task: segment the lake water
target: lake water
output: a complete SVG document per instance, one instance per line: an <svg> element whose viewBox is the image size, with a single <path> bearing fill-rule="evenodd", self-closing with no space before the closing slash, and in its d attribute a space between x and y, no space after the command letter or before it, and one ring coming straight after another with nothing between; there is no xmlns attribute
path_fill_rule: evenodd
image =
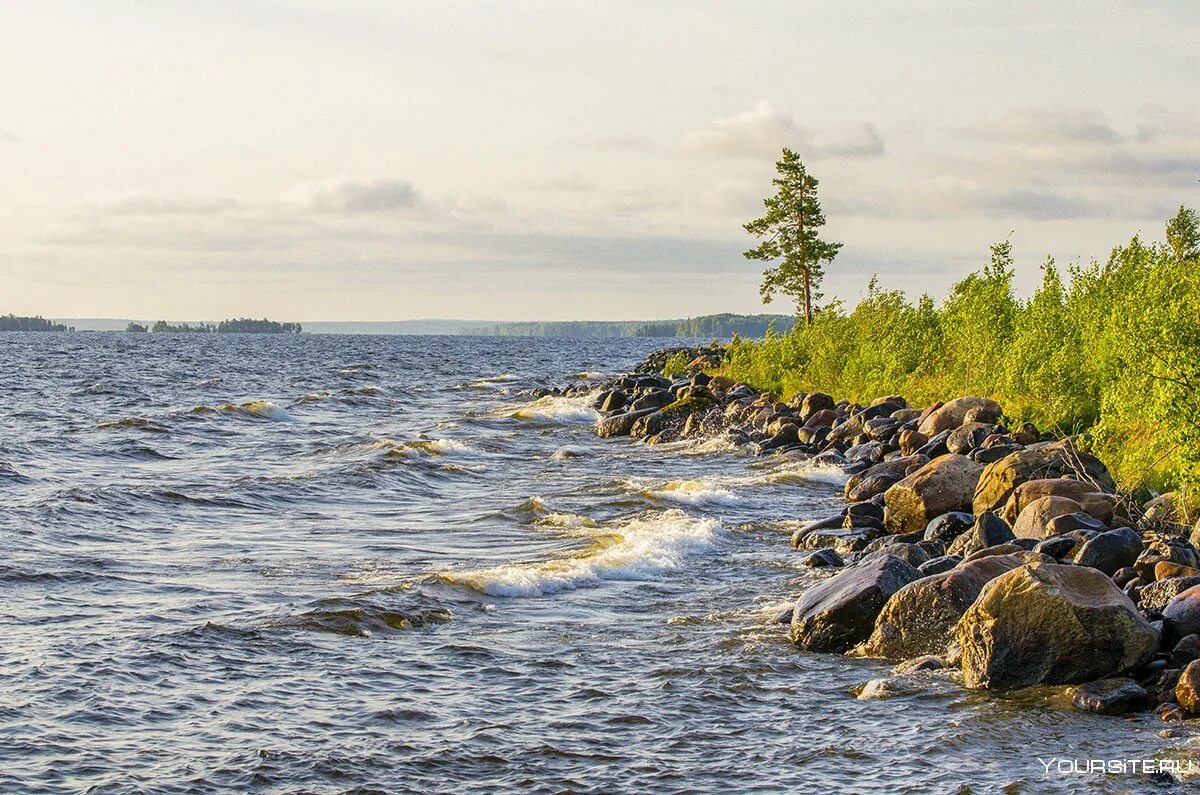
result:
<svg viewBox="0 0 1200 795"><path fill-rule="evenodd" d="M838 505L841 474L797 462L758 458L717 442L649 446L595 438L587 400L521 398L523 389L620 372L664 341L430 337L9 334L0 341L0 791L62 793L706 792L1118 792L1155 786L1143 776L1047 773L1037 759L1143 759L1177 754L1154 718L1117 719L1075 714L1038 695L1006 698L964 692L945 675L929 675L912 694L865 702L854 697L856 686L889 673L885 663L799 652L770 617L816 577L787 545L792 529Z"/></svg>

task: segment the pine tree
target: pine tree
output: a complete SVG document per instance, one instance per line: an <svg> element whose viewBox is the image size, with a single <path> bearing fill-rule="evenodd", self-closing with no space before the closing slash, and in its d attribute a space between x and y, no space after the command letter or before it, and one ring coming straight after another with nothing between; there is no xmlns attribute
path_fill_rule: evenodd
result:
<svg viewBox="0 0 1200 795"><path fill-rule="evenodd" d="M775 195L764 200L765 215L746 224L745 231L764 241L744 253L745 258L765 262L782 261L764 271L760 292L764 303L769 303L777 292L794 298L808 325L812 322L814 303L821 298L819 289L824 273L822 263L832 262L843 244L823 241L818 236L818 229L826 223L817 194L818 180L810 175L796 153L785 147L782 159L776 163L777 176L772 182L777 188Z"/></svg>

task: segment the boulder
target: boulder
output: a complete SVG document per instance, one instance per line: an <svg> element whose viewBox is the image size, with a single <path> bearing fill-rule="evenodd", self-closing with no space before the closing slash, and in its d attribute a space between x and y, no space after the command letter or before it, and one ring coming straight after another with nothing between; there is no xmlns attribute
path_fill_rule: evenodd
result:
<svg viewBox="0 0 1200 795"><path fill-rule="evenodd" d="M1056 559L1061 560L1071 554L1077 545L1076 539L1066 536L1060 536L1043 539L1035 546L1033 550Z"/></svg>
<svg viewBox="0 0 1200 795"><path fill-rule="evenodd" d="M1012 526L1014 535L1019 538L1045 539L1051 535L1046 529L1050 520L1058 516L1081 511L1081 506L1073 499L1055 495L1047 495L1029 502L1020 512Z"/></svg>
<svg viewBox="0 0 1200 795"><path fill-rule="evenodd" d="M1173 597L1162 610L1162 615L1167 642L1174 644L1187 635L1200 633L1200 586L1192 586Z"/></svg>
<svg viewBox="0 0 1200 795"><path fill-rule="evenodd" d="M1076 554L1074 560L1077 565L1095 568L1112 577L1119 569L1133 566L1144 546L1139 535L1130 528L1121 528L1100 533L1085 543Z"/></svg>
<svg viewBox="0 0 1200 795"><path fill-rule="evenodd" d="M1088 568L1037 562L1006 572L988 583L957 625L965 685L972 688L1007 689L1039 684L1072 684L1117 674L1141 665L1152 656L1159 646L1159 634L1119 589L1101 572Z"/></svg>
<svg viewBox="0 0 1200 795"><path fill-rule="evenodd" d="M906 562L893 556L885 555L843 571L806 591L798 601L793 615L791 634L793 642L805 649L824 652L843 652L870 637L877 616L888 599L899 589L920 577L916 569Z"/></svg>
<svg viewBox="0 0 1200 795"><path fill-rule="evenodd" d="M1143 687L1132 679L1124 678L1111 678L1090 682L1073 688L1071 695L1072 705L1076 710L1103 715L1118 715L1150 709L1154 701Z"/></svg>
<svg viewBox="0 0 1200 795"><path fill-rule="evenodd" d="M980 422L967 422L952 431L947 440L947 448L952 453L965 454L982 445L984 440L995 430L996 426L991 424Z"/></svg>
<svg viewBox="0 0 1200 795"><path fill-rule="evenodd" d="M942 655L953 638L958 621L975 600L985 585L994 578L1023 564L1013 556L998 555L965 563L944 573L927 576L905 585L888 600L876 620L872 634L864 649L865 654L893 659L903 659L927 654Z"/></svg>
<svg viewBox="0 0 1200 795"><path fill-rule="evenodd" d="M942 573L954 569L962 560L961 556L951 555L943 555L931 559L925 563L921 564L918 569L922 576L928 576Z"/></svg>
<svg viewBox="0 0 1200 795"><path fill-rule="evenodd" d="M830 548L823 548L805 556L801 561L806 566L817 568L838 568L844 565L843 560L837 552Z"/></svg>
<svg viewBox="0 0 1200 795"><path fill-rule="evenodd" d="M998 420L1002 413L1001 407L994 401L986 398L969 396L955 399L943 404L923 418L918 428L919 432L931 437L943 431L956 429L962 425L968 411L977 408L982 408L987 412L985 416L994 417L993 421ZM978 413L973 416L978 417L982 415Z"/></svg>
<svg viewBox="0 0 1200 795"><path fill-rule="evenodd" d="M618 436L629 436L636 422L640 419L654 413L656 409L648 409L641 411L632 411L607 417L599 420L596 427L597 437L606 438Z"/></svg>
<svg viewBox="0 0 1200 795"><path fill-rule="evenodd" d="M1179 677L1175 690L1175 697L1181 708L1189 715L1200 715L1200 661L1191 661L1183 670Z"/></svg>
<svg viewBox="0 0 1200 795"><path fill-rule="evenodd" d="M1007 524L994 513L989 511L981 514L977 517L971 527L958 536L950 545L947 550L947 554L954 554L966 556L984 549L1012 541L1015 537Z"/></svg>
<svg viewBox="0 0 1200 795"><path fill-rule="evenodd" d="M1112 520L1118 497L1113 494L1096 491L1094 485L1069 477L1029 480L1018 486L1005 504L1001 515L1008 521L1014 522L1028 505L1043 497L1050 496L1070 499L1079 505L1079 510L1085 512L1106 524Z"/></svg>
<svg viewBox="0 0 1200 795"><path fill-rule="evenodd" d="M836 403L830 395L818 392L814 392L806 395L801 405L800 412L803 422L807 423L810 419L819 412L826 411L832 412L836 408Z"/></svg>
<svg viewBox="0 0 1200 795"><path fill-rule="evenodd" d="M885 523L889 530L899 533L912 533L924 529L934 517L948 512L968 509L980 474L983 470L982 466L961 455L949 454L935 459L890 487L883 495L887 511Z"/></svg>
<svg viewBox="0 0 1200 795"><path fill-rule="evenodd" d="M924 533L924 539L928 541L939 541L948 543L952 541L973 525L975 520L972 514L965 512L949 512L936 517L929 522Z"/></svg>
<svg viewBox="0 0 1200 795"><path fill-rule="evenodd" d="M974 513L1002 508L1017 487L1026 481L1072 476L1086 482L1097 483L1093 491L1113 491L1113 483L1103 463L1093 456L1080 450L1068 439L1046 445L1024 449L1009 454L999 461L987 465L979 480L973 501Z"/></svg>
<svg viewBox="0 0 1200 795"><path fill-rule="evenodd" d="M882 481L890 480L889 486L929 462L926 456L910 455L887 460L873 465L867 469L850 477L847 481L844 490L844 494L847 500L854 501L869 499L873 494L851 497L852 494L873 490L868 488L860 489L863 481L877 476ZM886 487L874 493L882 493Z"/></svg>
<svg viewBox="0 0 1200 795"><path fill-rule="evenodd" d="M1174 563L1189 567L1200 568L1200 555L1189 541L1173 535L1151 533L1143 536L1145 548L1133 565L1144 582L1154 581L1158 564L1162 562Z"/></svg>
<svg viewBox="0 0 1200 795"><path fill-rule="evenodd" d="M715 401L710 398L700 397L691 397L675 401L664 407L635 421L630 431L630 435L640 437L651 436L670 428L677 428L682 426L690 414L710 409L716 405Z"/></svg>
<svg viewBox="0 0 1200 795"><path fill-rule="evenodd" d="M1163 610L1175 597L1196 586L1200 585L1200 576L1196 577L1177 577L1167 578L1145 584L1138 590L1138 602L1144 614L1153 619L1161 618Z"/></svg>
<svg viewBox="0 0 1200 795"><path fill-rule="evenodd" d="M902 455L908 456L913 454L929 441L928 437L915 430L907 429L901 431L898 437L898 442Z"/></svg>

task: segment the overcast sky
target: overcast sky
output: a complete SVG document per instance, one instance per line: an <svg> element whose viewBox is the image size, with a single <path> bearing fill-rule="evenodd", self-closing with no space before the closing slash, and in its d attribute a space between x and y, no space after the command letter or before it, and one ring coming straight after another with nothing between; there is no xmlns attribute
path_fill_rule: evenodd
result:
<svg viewBox="0 0 1200 795"><path fill-rule="evenodd" d="M845 243L827 278L826 293L855 301L872 272L886 285L942 296L950 284L985 261L988 244L1012 234L1023 290L1036 282L1043 258L1091 260L1139 231L1154 238L1181 202L1200 207L1200 5L1193 0L1146 2L739 2L290 0L39 2L0 4L0 313L205 320L243 314L305 320L378 320L435 317L502 319L627 319L763 311L756 290L761 266L739 256L751 242L740 227L759 211L781 146L796 148L820 182L829 238Z"/></svg>

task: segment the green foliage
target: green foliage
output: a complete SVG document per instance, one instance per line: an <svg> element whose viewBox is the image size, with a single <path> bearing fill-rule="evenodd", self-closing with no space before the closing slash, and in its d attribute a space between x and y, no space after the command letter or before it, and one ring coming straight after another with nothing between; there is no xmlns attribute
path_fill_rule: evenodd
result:
<svg viewBox="0 0 1200 795"><path fill-rule="evenodd" d="M747 232L763 241L743 254L748 259L766 262L782 261L764 271L760 292L764 303L769 303L777 292L794 298L808 325L813 322L814 303L821 298L819 289L823 276L822 262L831 262L836 256L842 244L823 241L818 236L818 230L826 222L817 195L818 180L810 175L796 153L785 147L781 161L776 162L777 177L772 181L778 192L764 200L766 214L744 225Z"/></svg>
<svg viewBox="0 0 1200 795"><path fill-rule="evenodd" d="M1094 451L1106 461L1121 485L1182 488L1194 499L1200 496L1200 229L1194 212L1183 207L1167 227L1167 243L1146 244L1138 238L1114 250L1106 262L1070 267L1066 279L1052 260L1045 263L1041 285L1027 301L1014 296L1011 248L1007 242L993 246L991 262L955 285L939 307L928 295L911 304L900 292L881 290L873 278L862 301L850 312L836 304L814 315L814 323L756 341L737 339L731 347L725 374L787 397L802 391L819 390L862 402L887 394L902 394L916 406L972 393L998 399L1012 422L1026 421L1063 433L1087 432Z"/></svg>
<svg viewBox="0 0 1200 795"><path fill-rule="evenodd" d="M670 378L687 375L689 360L687 356L680 352L671 355L664 364L662 371L663 376Z"/></svg>

